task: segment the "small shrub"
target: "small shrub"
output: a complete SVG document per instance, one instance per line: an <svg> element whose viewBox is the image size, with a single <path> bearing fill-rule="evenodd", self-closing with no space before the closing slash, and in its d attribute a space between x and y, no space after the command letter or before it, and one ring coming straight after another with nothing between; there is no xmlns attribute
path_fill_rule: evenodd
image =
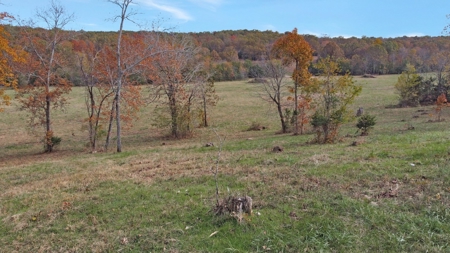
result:
<svg viewBox="0 0 450 253"><path fill-rule="evenodd" d="M62 138L55 136L51 136L50 139L49 138L46 142L46 146L47 144L52 149L60 144L62 140Z"/></svg>
<svg viewBox="0 0 450 253"><path fill-rule="evenodd" d="M356 126L356 127L361 130L361 135L368 135L369 130L373 128L373 127L376 123L376 117L368 114L362 116L358 119Z"/></svg>
<svg viewBox="0 0 450 253"><path fill-rule="evenodd" d="M264 78L255 78L250 80L249 79L248 83L258 83L262 84L263 83L267 83L268 81Z"/></svg>
<svg viewBox="0 0 450 253"><path fill-rule="evenodd" d="M51 139L52 145L53 147L57 146L61 143L62 139L62 138L56 136L52 136Z"/></svg>

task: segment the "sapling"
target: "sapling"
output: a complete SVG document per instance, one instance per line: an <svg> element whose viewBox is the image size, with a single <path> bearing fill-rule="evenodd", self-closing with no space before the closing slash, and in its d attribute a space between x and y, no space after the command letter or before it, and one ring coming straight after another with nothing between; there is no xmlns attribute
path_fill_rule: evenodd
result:
<svg viewBox="0 0 450 253"><path fill-rule="evenodd" d="M369 130L373 128L373 127L376 123L376 117L368 114L364 114L366 115L361 116L358 120L356 127L361 130L361 135L365 136L368 135Z"/></svg>

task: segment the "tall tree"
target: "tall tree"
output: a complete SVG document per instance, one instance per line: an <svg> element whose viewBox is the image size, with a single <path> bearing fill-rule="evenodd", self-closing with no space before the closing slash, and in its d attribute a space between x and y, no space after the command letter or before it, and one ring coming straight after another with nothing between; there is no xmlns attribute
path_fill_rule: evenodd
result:
<svg viewBox="0 0 450 253"><path fill-rule="evenodd" d="M299 134L299 124L298 119L299 111L298 113L299 99L298 88L301 86L305 87L310 83L310 79L311 75L308 70L308 68L312 60L312 50L310 46L303 37L297 33L296 27L292 32L288 32L282 37L275 41L272 49L275 56L280 57L284 65L289 65L293 63L295 64L295 68L292 74L292 78L294 82L294 117L295 123L294 133L295 135Z"/></svg>
<svg viewBox="0 0 450 253"><path fill-rule="evenodd" d="M74 15L67 13L67 10L57 2L52 0L48 9L37 11L36 16L38 20L31 20L28 26L24 26L24 31L28 42L26 48L30 54L29 62L35 62L35 68L32 74L34 81L21 91L22 94L28 94L28 96L21 96L22 108L30 112L31 114L30 122L32 126L43 125L45 128L45 152L52 152L54 144L54 134L52 128L51 106L61 107L66 101L63 95L69 92L71 88L69 82L60 76L59 72L66 62L64 57L61 56L61 44L74 36L71 32L64 31L65 26L74 19ZM43 22L46 26L46 30L32 30L28 27L35 27L37 21Z"/></svg>
<svg viewBox="0 0 450 253"><path fill-rule="evenodd" d="M114 19L119 19L120 25L119 23L119 28L117 42L116 60L117 65L116 84L115 96L114 100L115 104L117 135L117 152L122 152L121 135L121 129L120 106L120 101L121 91L124 79L124 70L125 66L122 65L121 43L122 41L123 28L125 20L129 19L132 14L128 13L128 7L132 4L133 0L109 0L107 1L116 5L120 8L121 13Z"/></svg>
<svg viewBox="0 0 450 253"><path fill-rule="evenodd" d="M121 129L122 131L121 121L121 103L122 89L127 83L127 79L137 71L139 71L139 67L142 63L158 53L158 44L159 32L148 32L144 34L142 33L134 36L143 36L138 39L133 41L136 43L124 43L124 25L126 20L134 22L131 18L137 13L132 11L130 7L134 4L135 0L106 0L109 2L119 7L120 13L113 18L114 21L119 20L119 26L115 55L116 66L114 70L114 74L111 80L115 95L113 104L115 113L117 140L117 152L122 152ZM130 37L126 37L130 39L137 39Z"/></svg>
<svg viewBox="0 0 450 253"><path fill-rule="evenodd" d="M268 101L275 104L280 120L281 125L282 133L287 133L290 123L289 110L286 106L287 101L287 93L288 91L286 87L287 83L285 79L287 72L286 68L282 64L280 60L272 59L268 59L263 62L262 67L264 71L264 76L268 79L261 84L264 90L263 98L267 98Z"/></svg>

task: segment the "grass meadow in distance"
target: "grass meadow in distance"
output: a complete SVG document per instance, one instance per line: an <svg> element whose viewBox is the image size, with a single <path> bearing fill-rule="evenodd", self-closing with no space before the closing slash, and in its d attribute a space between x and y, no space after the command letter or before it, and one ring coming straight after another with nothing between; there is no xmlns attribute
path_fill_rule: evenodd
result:
<svg viewBox="0 0 450 253"><path fill-rule="evenodd" d="M294 252L450 252L450 155L448 121L433 122L433 106L410 108L391 108L398 101L393 87L397 79L395 74L369 79L355 78L364 90L352 106L353 111L362 106L365 112L376 116L378 122L369 136L357 136L355 122L342 126L340 142L330 145L307 144L314 138L312 134L297 136L278 134L280 127L275 108L258 97L258 85L245 82L224 82L216 84L216 90L221 99L211 114L212 127L198 130L192 139L176 140L164 138L165 130L152 127L152 106L144 107L133 127L124 131L124 153L89 153L86 147L87 133L82 126L85 115L83 88L74 88L66 111L54 113L54 130L56 136L62 137L62 142L55 153L44 154L39 138L29 134L26 128L26 115L15 107L7 107L0 120L0 252ZM231 216L216 217L211 211L215 203L215 183L212 171L219 147L203 147L208 142L218 143L213 128L225 139L219 163L219 184L221 197L247 195L253 197L253 215L245 218L241 224ZM262 131L245 131L255 122L268 128ZM277 145L285 147L282 153L273 153L271 148ZM450 108L445 108L443 117L450 121Z"/></svg>

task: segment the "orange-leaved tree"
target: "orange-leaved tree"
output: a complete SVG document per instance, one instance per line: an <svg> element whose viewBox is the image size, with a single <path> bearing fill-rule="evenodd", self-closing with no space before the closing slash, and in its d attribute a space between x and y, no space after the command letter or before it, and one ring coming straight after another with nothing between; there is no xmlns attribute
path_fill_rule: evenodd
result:
<svg viewBox="0 0 450 253"><path fill-rule="evenodd" d="M294 86L293 90L294 96L294 121L295 126L294 130L294 134L299 134L299 122L298 118L299 114L299 93L298 91L299 87L305 87L309 85L311 76L308 70L308 68L312 60L312 50L309 44L302 36L297 33L296 27L292 32L288 32L282 37L276 40L272 48L272 51L275 56L281 59L284 65L288 65L295 64L295 68L292 74L292 78L294 82Z"/></svg>
<svg viewBox="0 0 450 253"><path fill-rule="evenodd" d="M23 63L25 60L25 51L17 49L10 45L9 37L9 33L5 29L4 25L0 23L0 52L1 56L0 61L0 86L8 88L12 88L16 89L18 82L16 77L14 71L12 64L16 63ZM0 89L0 111L3 111L1 105L9 105L10 103L11 97L6 94L4 89ZM7 19L13 19L13 17L7 13L3 12L4 13L0 13L0 21Z"/></svg>
<svg viewBox="0 0 450 253"><path fill-rule="evenodd" d="M72 33L63 30L66 26L74 18L73 14L68 14L65 8L52 0L49 8L41 11L37 11L36 17L48 27L45 29L30 29L36 25L36 21L31 20L26 26L22 26L26 43L24 46L29 55L27 62L20 71L26 70L31 72L25 73L30 77L26 86L20 90L21 98L22 108L30 113L30 126L33 128L37 126L44 126L45 130L44 147L46 152L52 152L54 146L60 142L60 139L54 135L52 127L51 107L55 108L62 107L66 104L66 100L63 95L71 91L71 84L62 75L61 68L67 63L62 51L62 44L73 36Z"/></svg>
<svg viewBox="0 0 450 253"><path fill-rule="evenodd" d="M137 113L140 107L144 104L141 95L141 87L136 85L138 81L132 78L137 75L142 75L142 64L138 64L123 73L122 85L120 88L120 97L117 99L117 55L114 46L111 46L100 39L95 42L76 43L80 45L76 48L82 50L79 54L79 66L86 85L86 102L88 113L88 121L91 149L95 152L97 139L106 132L105 151L108 148L114 120L117 120L117 101L122 104L121 108L120 121L124 122L126 127L131 126L131 122L137 118ZM121 45L125 49L121 58L126 60L124 66L132 65L132 61L138 58L136 56L146 44L138 34L124 36ZM102 123L108 122L106 129Z"/></svg>

